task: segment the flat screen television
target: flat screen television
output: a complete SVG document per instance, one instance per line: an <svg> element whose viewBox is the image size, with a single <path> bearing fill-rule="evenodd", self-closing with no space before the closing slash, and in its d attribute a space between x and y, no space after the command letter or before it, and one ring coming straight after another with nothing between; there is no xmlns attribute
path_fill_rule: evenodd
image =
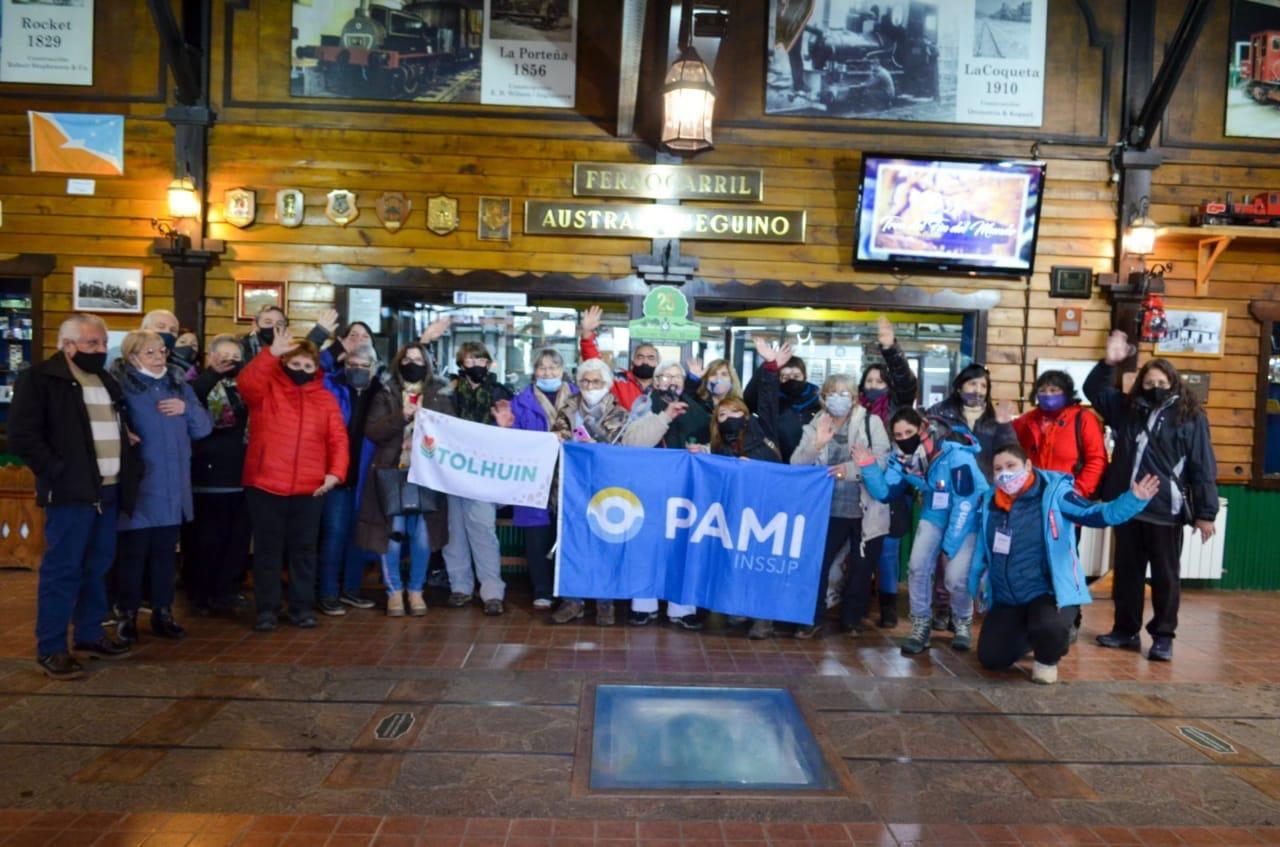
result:
<svg viewBox="0 0 1280 847"><path fill-rule="evenodd" d="M883 154L865 154L863 160L858 204L854 264L858 269L885 270L903 274L928 273L967 274L977 276L1026 276L1033 269L1045 175L1045 163L1031 161L940 157L914 158Z"/></svg>

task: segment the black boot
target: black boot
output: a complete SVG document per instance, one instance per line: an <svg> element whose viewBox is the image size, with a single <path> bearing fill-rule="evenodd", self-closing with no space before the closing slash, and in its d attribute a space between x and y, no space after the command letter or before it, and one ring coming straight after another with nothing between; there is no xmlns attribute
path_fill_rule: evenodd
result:
<svg viewBox="0 0 1280 847"><path fill-rule="evenodd" d="M151 628L153 633L159 637L174 640L180 640L185 637L185 631L175 620L170 609L162 608L153 610L151 617Z"/></svg>
<svg viewBox="0 0 1280 847"><path fill-rule="evenodd" d="M133 644L137 642L138 638L137 620L138 614L137 610L125 611L122 610L119 615L117 626L117 638L127 644Z"/></svg>
<svg viewBox="0 0 1280 847"><path fill-rule="evenodd" d="M881 628L893 628L897 626L898 622L897 597L896 593L880 593L879 600L880 617L878 625Z"/></svg>

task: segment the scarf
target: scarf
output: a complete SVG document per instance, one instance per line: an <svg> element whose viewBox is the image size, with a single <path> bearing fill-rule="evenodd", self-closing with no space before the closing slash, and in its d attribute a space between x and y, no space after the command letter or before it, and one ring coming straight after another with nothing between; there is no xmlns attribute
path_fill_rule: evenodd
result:
<svg viewBox="0 0 1280 847"><path fill-rule="evenodd" d="M1015 500L1024 493L1034 486L1036 479L1036 474L1034 470L1029 474L1023 486L1018 492L1013 495L1008 494L998 487L995 488L994 503L999 510L1006 512L1011 512L1012 506Z"/></svg>
<svg viewBox="0 0 1280 847"><path fill-rule="evenodd" d="M879 417L887 425L892 412L889 391L874 401L870 401L859 391L858 402L869 414L873 414Z"/></svg>
<svg viewBox="0 0 1280 847"><path fill-rule="evenodd" d="M398 466L400 469L408 468L410 462L415 420L412 416L405 425ZM400 393L402 409L405 403L412 403L420 408L422 404L422 396L425 389L425 381L416 383L407 383L403 385Z"/></svg>
<svg viewBox="0 0 1280 847"><path fill-rule="evenodd" d="M549 432L557 416L557 409L569 391L567 384L562 384L555 394L553 400L548 399L547 394L533 385L533 394L546 419Z"/></svg>
<svg viewBox="0 0 1280 847"><path fill-rule="evenodd" d="M208 394L206 405L213 422L213 429L226 429L233 428L243 422L246 408L236 386L235 378L225 378L218 381Z"/></svg>
<svg viewBox="0 0 1280 847"><path fill-rule="evenodd" d="M593 439L598 442L608 443L612 440L603 425L605 418L612 405L610 401L611 395L607 395L595 406L590 408L584 400L579 403L579 414L582 425Z"/></svg>

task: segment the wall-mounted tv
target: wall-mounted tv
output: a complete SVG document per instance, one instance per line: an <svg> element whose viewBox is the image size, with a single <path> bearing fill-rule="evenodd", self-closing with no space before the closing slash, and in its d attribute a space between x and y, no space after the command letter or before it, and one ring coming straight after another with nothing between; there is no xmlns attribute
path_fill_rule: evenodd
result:
<svg viewBox="0 0 1280 847"><path fill-rule="evenodd" d="M940 157L916 158L870 153L863 156L854 262L856 268L887 270L897 273L958 273L987 276L1023 276L1031 273L1034 261L1045 175L1044 162Z"/></svg>

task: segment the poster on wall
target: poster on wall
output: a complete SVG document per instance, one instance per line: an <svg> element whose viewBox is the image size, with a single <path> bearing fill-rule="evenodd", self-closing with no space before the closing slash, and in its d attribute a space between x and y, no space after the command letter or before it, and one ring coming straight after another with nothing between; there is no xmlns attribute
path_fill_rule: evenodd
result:
<svg viewBox="0 0 1280 847"><path fill-rule="evenodd" d="M1230 20L1225 129L1226 136L1264 138L1280 138L1280 42L1280 0L1234 0Z"/></svg>
<svg viewBox="0 0 1280 847"><path fill-rule="evenodd" d="M293 3L290 89L293 96L490 104L569 108L575 104L577 0L381 0L315 0Z"/></svg>
<svg viewBox="0 0 1280 847"><path fill-rule="evenodd" d="M15 82L88 86L93 84L94 26L94 0L0 0L0 82Z"/></svg>
<svg viewBox="0 0 1280 847"><path fill-rule="evenodd" d="M770 0L765 110L767 114L1035 127L1042 125L1048 0L776 0Z"/></svg>

